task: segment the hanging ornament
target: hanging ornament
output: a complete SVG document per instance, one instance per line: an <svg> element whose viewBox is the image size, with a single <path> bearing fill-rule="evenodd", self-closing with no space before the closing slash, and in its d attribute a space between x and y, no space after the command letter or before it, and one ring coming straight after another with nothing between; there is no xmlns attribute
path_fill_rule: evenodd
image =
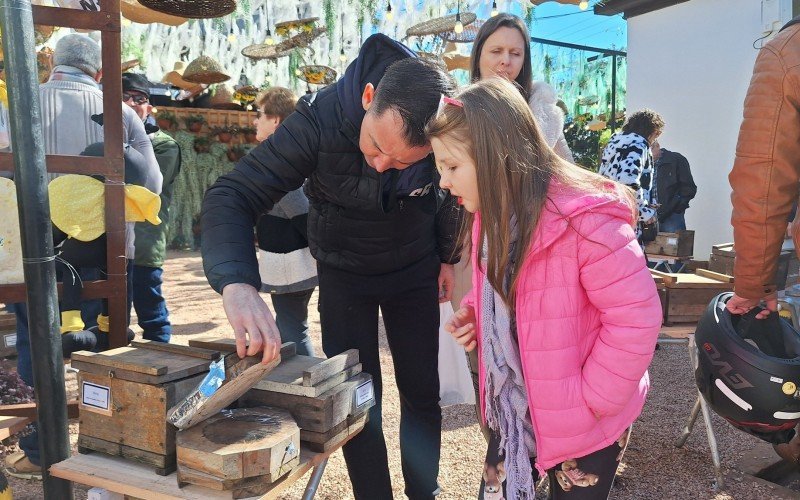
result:
<svg viewBox="0 0 800 500"><path fill-rule="evenodd" d="M589 4L589 3L587 0L583 0L579 2L579 6L580 10L585 10L588 8Z"/></svg>
<svg viewBox="0 0 800 500"><path fill-rule="evenodd" d="M393 15L392 6L390 1L388 1L385 16L385 20L390 21L393 19Z"/></svg>
<svg viewBox="0 0 800 500"><path fill-rule="evenodd" d="M496 0L493 0L492 5L492 9L490 15L490 17L493 17L498 15L499 13L497 6Z"/></svg>
<svg viewBox="0 0 800 500"><path fill-rule="evenodd" d="M456 22L454 27L453 30L456 34L459 34L463 32L464 28L464 26L461 20L460 11L460 1L458 1L457 4Z"/></svg>

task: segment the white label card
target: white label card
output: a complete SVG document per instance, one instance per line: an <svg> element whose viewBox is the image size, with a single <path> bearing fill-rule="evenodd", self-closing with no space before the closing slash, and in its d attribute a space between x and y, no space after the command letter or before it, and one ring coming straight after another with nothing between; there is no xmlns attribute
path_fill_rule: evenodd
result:
<svg viewBox="0 0 800 500"><path fill-rule="evenodd" d="M369 380L356 387L355 394L356 406L360 407L366 404L370 401L374 399L374 395L373 386L372 380Z"/></svg>
<svg viewBox="0 0 800 500"><path fill-rule="evenodd" d="M81 391L82 397L81 404L90 410L106 412L109 412L110 394L110 389L111 388L84 381L82 384L82 389Z"/></svg>
<svg viewBox="0 0 800 500"><path fill-rule="evenodd" d="M678 241L678 239L676 238L667 238L667 244L670 245L677 245Z"/></svg>
<svg viewBox="0 0 800 500"><path fill-rule="evenodd" d="M12 333L10 334L6 334L3 336L4 344L5 347L15 347L16 345L17 339L17 335L16 333Z"/></svg>

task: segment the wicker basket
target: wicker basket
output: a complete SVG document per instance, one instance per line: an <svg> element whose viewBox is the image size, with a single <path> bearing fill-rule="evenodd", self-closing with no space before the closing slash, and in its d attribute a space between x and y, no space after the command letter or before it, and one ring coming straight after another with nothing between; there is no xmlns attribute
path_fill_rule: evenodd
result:
<svg viewBox="0 0 800 500"><path fill-rule="evenodd" d="M290 55L293 49L277 51L277 45L255 44L246 47L242 49L241 54L248 58L256 60L269 59L275 59Z"/></svg>
<svg viewBox="0 0 800 500"><path fill-rule="evenodd" d="M438 35L445 32L453 31L456 25L456 19L457 15L453 14L428 20L409 27L406 31L406 37L417 36ZM477 17L473 12L462 12L459 14L462 25L466 27L475 21Z"/></svg>
<svg viewBox="0 0 800 500"><path fill-rule="evenodd" d="M236 11L236 4L235 0L139 0L141 4L148 8L167 14L174 16L197 19L214 18L221 17Z"/></svg>
<svg viewBox="0 0 800 500"><path fill-rule="evenodd" d="M177 26L186 22L187 18L184 17L174 16L148 8L140 4L138 0L121 0L120 7L122 16L131 21L136 23L145 24L157 23L172 26Z"/></svg>
<svg viewBox="0 0 800 500"><path fill-rule="evenodd" d="M454 31L448 31L438 34L438 36L447 42L460 43L473 43L480 28L485 21L479 20L464 26L462 33L457 33Z"/></svg>
<svg viewBox="0 0 800 500"><path fill-rule="evenodd" d="M289 38L275 45L276 51L281 52L294 49L295 48L303 48L308 46L313 40L326 33L327 29L324 27L314 27L308 32L304 31L292 36Z"/></svg>
<svg viewBox="0 0 800 500"><path fill-rule="evenodd" d="M189 82L194 83L211 84L224 82L230 79L230 76L224 73L219 63L210 57L203 55L189 63L183 74L183 79Z"/></svg>

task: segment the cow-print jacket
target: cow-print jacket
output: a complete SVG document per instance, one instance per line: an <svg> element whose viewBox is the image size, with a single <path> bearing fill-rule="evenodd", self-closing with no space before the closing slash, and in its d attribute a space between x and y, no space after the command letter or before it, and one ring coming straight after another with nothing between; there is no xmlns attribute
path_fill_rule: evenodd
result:
<svg viewBox="0 0 800 500"><path fill-rule="evenodd" d="M644 222L652 218L656 213L656 208L650 205L655 205L656 189L651 189L654 177L654 163L648 141L640 135L635 133L626 133L619 132L612 137L602 154L599 174L619 182L629 187L634 191L638 207L639 218L637 228L637 236L641 235L641 227Z"/></svg>

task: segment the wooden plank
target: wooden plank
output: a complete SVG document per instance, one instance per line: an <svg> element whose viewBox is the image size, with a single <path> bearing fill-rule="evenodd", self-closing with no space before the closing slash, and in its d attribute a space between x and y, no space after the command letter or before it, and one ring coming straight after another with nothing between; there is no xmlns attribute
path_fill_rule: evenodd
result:
<svg viewBox="0 0 800 500"><path fill-rule="evenodd" d="M259 476L240 479L221 479L209 474L181 465L177 471L177 480L181 487L191 484L218 491L230 491L231 498L246 498L264 494L268 492L271 484L290 472L301 463L299 455L289 461L282 467Z"/></svg>
<svg viewBox="0 0 800 500"><path fill-rule="evenodd" d="M138 347L122 347L98 353L90 353L86 351L80 351L72 354L72 366L86 372L104 375L110 375L117 378L134 382L156 385L178 380L208 371L209 361L194 357Z"/></svg>
<svg viewBox="0 0 800 500"><path fill-rule="evenodd" d="M215 360L219 358L220 354L218 351L190 346L186 346L155 341L147 340L143 340L137 341L135 340L130 343L130 347L136 347L156 350L169 353L178 354L209 360Z"/></svg>
<svg viewBox="0 0 800 500"><path fill-rule="evenodd" d="M0 416L0 441L8 438L23 430L32 421L29 419L24 417L14 416Z"/></svg>
<svg viewBox="0 0 800 500"><path fill-rule="evenodd" d="M192 339L188 342L189 346L219 351L225 353L231 353L236 352L236 341L232 338L210 337L200 337L202 338ZM292 342L282 343L280 354L282 361L296 355L296 345Z"/></svg>
<svg viewBox="0 0 800 500"><path fill-rule="evenodd" d="M36 411L37 405L34 401L29 403L25 403L10 405L0 405L0 416L11 416L24 417L32 421L36 421L38 419L37 410ZM77 399L67 401L67 414L69 419L78 418L79 415L78 404Z"/></svg>
<svg viewBox="0 0 800 500"><path fill-rule="evenodd" d="M729 275L715 272L705 269L696 269L696 275L705 277L719 281L724 282L730 283L734 283L734 277Z"/></svg>
<svg viewBox="0 0 800 500"><path fill-rule="evenodd" d="M356 375L362 372L362 364L358 363L327 379L315 386L309 387L302 385L302 376L290 383L278 383L272 379L272 373L257 383L253 388L256 389L313 398L319 397L319 396Z"/></svg>
<svg viewBox="0 0 800 500"><path fill-rule="evenodd" d="M152 364L148 365L129 361L119 356L125 353L131 352L135 349L131 347L125 347L99 353L84 351L80 351L73 353L71 357L73 366L81 370L89 370L85 364L98 365L116 370L121 370L155 376L165 375L168 371L168 366L165 364L156 365Z"/></svg>
<svg viewBox="0 0 800 500"><path fill-rule="evenodd" d="M240 360L236 353L226 355L226 373L225 380L219 388L207 398L203 396L196 390L170 409L168 413L168 421L180 429L186 429L214 415L234 401L239 398L265 375L281 362L280 356L266 364L261 363L262 358L260 355L247 357ZM231 367L227 368L229 358L236 361Z"/></svg>
<svg viewBox="0 0 800 500"><path fill-rule="evenodd" d="M313 386L330 377L358 363L359 359L357 349L351 349L332 357L310 368L303 373L303 385L307 387Z"/></svg>
<svg viewBox="0 0 800 500"><path fill-rule="evenodd" d="M176 458L175 453L168 455L163 455L139 449L116 442L111 442L83 435L79 435L78 444L79 449L90 450L113 456L121 457L152 466L158 475L164 475L168 474L176 470Z"/></svg>

